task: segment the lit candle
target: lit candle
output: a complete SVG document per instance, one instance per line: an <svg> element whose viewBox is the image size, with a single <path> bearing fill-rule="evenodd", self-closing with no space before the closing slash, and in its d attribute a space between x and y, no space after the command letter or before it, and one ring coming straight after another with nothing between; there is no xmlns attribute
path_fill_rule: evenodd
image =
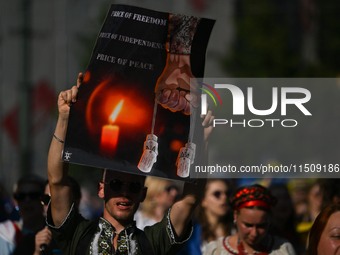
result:
<svg viewBox="0 0 340 255"><path fill-rule="evenodd" d="M119 128L117 125L113 125L113 124L117 117L122 107L123 101L124 100L121 100L112 113L109 118L109 124L102 127L101 140L100 144L101 154L106 156L110 156L114 155L117 147L118 141L119 132Z"/></svg>

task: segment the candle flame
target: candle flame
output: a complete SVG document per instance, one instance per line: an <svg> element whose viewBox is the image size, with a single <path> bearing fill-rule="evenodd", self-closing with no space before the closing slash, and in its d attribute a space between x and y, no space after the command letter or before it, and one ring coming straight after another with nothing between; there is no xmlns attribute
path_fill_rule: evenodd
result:
<svg viewBox="0 0 340 255"><path fill-rule="evenodd" d="M109 118L109 122L112 124L116 119L122 107L122 105L124 101L123 98L118 104L112 113Z"/></svg>

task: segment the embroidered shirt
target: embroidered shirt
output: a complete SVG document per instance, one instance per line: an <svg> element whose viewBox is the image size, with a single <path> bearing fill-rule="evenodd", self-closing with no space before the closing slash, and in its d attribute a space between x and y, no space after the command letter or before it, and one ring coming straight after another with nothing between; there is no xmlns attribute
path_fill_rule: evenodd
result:
<svg viewBox="0 0 340 255"><path fill-rule="evenodd" d="M92 239L90 246L90 255L103 254L138 254L138 249L137 242L132 237L135 231L136 226L135 222L132 223L119 233L118 232L117 245L117 249L115 252L113 245L113 239L117 234L115 228L108 221L101 217L98 224L97 229Z"/></svg>
<svg viewBox="0 0 340 255"><path fill-rule="evenodd" d="M47 223L63 254L74 254L77 249L78 242L83 238L88 231L94 224L98 224L97 229L88 246L84 254L119 254L138 255L142 254L140 245L135 234L136 230L135 222L133 222L124 229L118 234L117 247L116 251L112 248L108 253L99 247L101 242L100 238L104 235L112 240L114 235L117 234L112 226L109 222L102 218L98 221L89 221L83 218L80 214L75 212L73 204L68 215L63 223L59 227L55 227L52 219L50 210L48 207L47 216ZM164 217L162 221L152 226L148 226L143 230L152 247L154 254L160 255L165 254L177 254L182 248L190 237L192 232L192 225L191 223L183 241L179 241L177 236L173 229L170 219L170 209ZM109 241L105 241L101 244L104 246Z"/></svg>

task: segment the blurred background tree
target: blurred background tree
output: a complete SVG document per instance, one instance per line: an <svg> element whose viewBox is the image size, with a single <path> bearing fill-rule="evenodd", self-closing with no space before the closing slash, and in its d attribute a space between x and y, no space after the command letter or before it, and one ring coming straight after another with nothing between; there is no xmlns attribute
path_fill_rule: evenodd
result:
<svg viewBox="0 0 340 255"><path fill-rule="evenodd" d="M222 60L222 66L232 77L337 77L339 70L340 37L339 4L336 0L317 1L309 0L298 1L266 0L253 1L248 0L234 1L235 17L235 37L231 49Z"/></svg>
<svg viewBox="0 0 340 255"><path fill-rule="evenodd" d="M280 0L239 0L234 2L234 37L230 48L221 60L221 64L228 77L239 78L296 78L303 77L310 78L325 77L334 78L339 76L340 57L340 6L337 0L301 0L284 1ZM228 162L238 165L244 165L265 164L269 162L283 163L304 162L309 161L329 163L340 154L340 150L335 135L340 126L339 104L337 104L340 91L338 84L332 86L310 86L312 97L306 106L312 113L312 117L301 117L301 111L290 111L289 118L297 119L299 123L295 129L284 128L279 124L272 128L269 124L259 129L239 126L230 129L230 125L221 125L216 130L217 135L212 144L227 144L231 146L223 146L224 150L218 150L213 154L218 162ZM274 84L265 85L254 85L254 95L264 95L270 101L259 98L254 100L254 108L259 109L269 109L271 105L271 88ZM245 116L233 116L231 112L232 106L231 102L223 102L223 107L218 107L212 111L224 118L236 121L260 118L246 112ZM283 119L286 117L276 113L278 109L270 118ZM246 97L246 88L242 89Z"/></svg>

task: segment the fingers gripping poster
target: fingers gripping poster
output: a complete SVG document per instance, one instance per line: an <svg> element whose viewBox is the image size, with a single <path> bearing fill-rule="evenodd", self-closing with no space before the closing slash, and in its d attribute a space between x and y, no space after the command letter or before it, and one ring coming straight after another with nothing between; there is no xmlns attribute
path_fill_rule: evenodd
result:
<svg viewBox="0 0 340 255"><path fill-rule="evenodd" d="M111 5L98 36L91 58L79 90L77 102L71 108L62 161L138 174L156 176L165 178L189 181L193 179L189 174L190 168L199 163L203 139L202 119L200 117L200 94L199 83L189 82L197 77L203 77L207 44L214 24L213 20L191 16L156 11L124 5Z"/></svg>

